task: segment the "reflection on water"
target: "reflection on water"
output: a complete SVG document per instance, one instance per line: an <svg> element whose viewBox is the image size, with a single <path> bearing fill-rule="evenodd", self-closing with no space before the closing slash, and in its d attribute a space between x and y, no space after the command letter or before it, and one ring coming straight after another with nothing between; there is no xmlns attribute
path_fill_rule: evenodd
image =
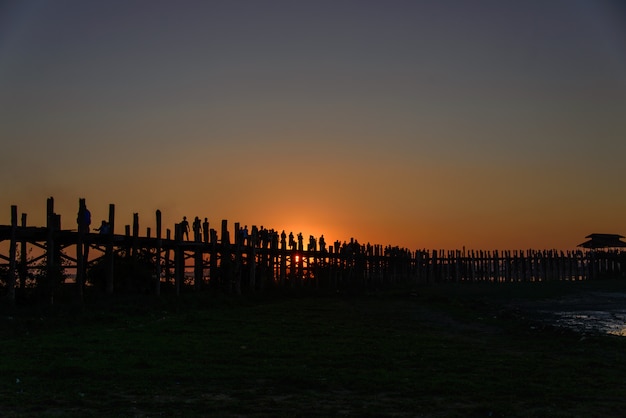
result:
<svg viewBox="0 0 626 418"><path fill-rule="evenodd" d="M583 334L607 334L626 337L626 292L606 291L588 291L555 298L550 298L521 305L528 312L534 312L540 321L559 327L570 329Z"/></svg>
<svg viewBox="0 0 626 418"><path fill-rule="evenodd" d="M581 332L596 333L604 333L621 336L626 336L626 310L609 311L599 310L587 310L583 311L571 311L553 312L555 319L555 325L561 326Z"/></svg>

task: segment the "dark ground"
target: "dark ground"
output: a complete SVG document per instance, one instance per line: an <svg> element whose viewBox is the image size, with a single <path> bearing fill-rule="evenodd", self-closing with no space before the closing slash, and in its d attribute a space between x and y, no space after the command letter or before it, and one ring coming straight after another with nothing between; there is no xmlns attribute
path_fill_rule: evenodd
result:
<svg viewBox="0 0 626 418"><path fill-rule="evenodd" d="M626 299L626 286L624 281L484 284L477 283L422 285L409 289L318 295L257 295L242 297L200 297L192 294L164 301L150 297L92 305L81 314L60 311L53 314L35 315L26 311L1 318L0 361L0 417L142 417L165 416L188 417L433 417L592 417L623 416L626 409L626 340L595 329L572 330L555 321L565 312L604 312L618 316Z"/></svg>

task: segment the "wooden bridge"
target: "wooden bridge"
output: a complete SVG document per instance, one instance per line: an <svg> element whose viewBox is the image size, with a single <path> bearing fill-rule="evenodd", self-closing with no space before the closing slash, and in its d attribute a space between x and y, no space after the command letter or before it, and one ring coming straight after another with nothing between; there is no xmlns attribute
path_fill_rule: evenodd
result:
<svg viewBox="0 0 626 418"><path fill-rule="evenodd" d="M562 280L583 280L601 277L624 277L626 270L626 252L598 250L563 251L551 250L477 251L409 250L405 248L337 241L330 245L311 237L305 248L301 233L296 239L287 233L253 227L249 235L235 222L232 237L226 220L221 221L220 234L205 221L201 228L194 228L192 239L185 240L183 226L178 224L163 233L160 211L156 211L155 234L150 227L140 236L138 214L133 215L133 225L126 225L123 234L115 233L115 205L109 205L108 229L96 233L83 229L61 229L60 215L54 212L54 198L47 200L47 223L45 227L26 226L26 213L18 220L17 206L11 206L11 225L0 226L0 243L5 251L0 254L0 283L9 301L15 302L16 291L37 287L52 299L60 287L73 286L80 301L87 287L100 286L102 293L111 294L128 291L158 294L165 290L175 292L208 289L237 293L257 291L273 287L307 287L336 289L348 287L378 287L391 284L446 281L463 282L483 281L496 282ZM101 282L97 283L95 270ZM120 269L121 259L125 267Z"/></svg>

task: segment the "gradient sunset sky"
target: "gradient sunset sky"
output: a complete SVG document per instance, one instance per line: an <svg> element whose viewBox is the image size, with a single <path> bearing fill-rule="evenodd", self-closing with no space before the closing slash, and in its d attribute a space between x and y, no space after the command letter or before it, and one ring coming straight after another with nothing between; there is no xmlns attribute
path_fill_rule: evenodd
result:
<svg viewBox="0 0 626 418"><path fill-rule="evenodd" d="M108 203L116 204L116 233L139 212L141 231L154 226L154 210L161 209L165 227L170 228L183 217L206 217L217 230L222 220L304 233L335 240L431 249L572 249L591 233L626 233L626 2L619 0L459 0L177 1L0 0L0 224L10 223L10 204L27 213L29 225L45 225L46 198L53 196L64 228L74 228L79 198L85 197L95 224L108 216Z"/></svg>

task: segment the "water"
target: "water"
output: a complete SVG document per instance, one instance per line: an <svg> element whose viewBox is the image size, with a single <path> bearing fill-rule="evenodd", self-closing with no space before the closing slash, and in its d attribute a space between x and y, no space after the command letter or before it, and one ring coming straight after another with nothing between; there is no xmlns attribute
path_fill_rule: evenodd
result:
<svg viewBox="0 0 626 418"><path fill-rule="evenodd" d="M555 312L554 315L556 317L554 321L555 325L578 331L584 333L603 333L621 336L626 336L626 310L612 311L599 311L582 311L560 312Z"/></svg>
<svg viewBox="0 0 626 418"><path fill-rule="evenodd" d="M585 334L594 334L601 333L626 337L626 293L608 292L592 292L588 294L572 296L547 303L539 311L547 322L553 325L570 329Z"/></svg>

